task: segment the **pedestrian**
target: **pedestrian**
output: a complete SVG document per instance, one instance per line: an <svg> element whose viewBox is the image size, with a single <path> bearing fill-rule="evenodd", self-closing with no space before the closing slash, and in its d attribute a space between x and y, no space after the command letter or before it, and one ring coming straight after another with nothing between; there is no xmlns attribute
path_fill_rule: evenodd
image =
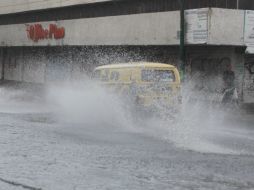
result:
<svg viewBox="0 0 254 190"><path fill-rule="evenodd" d="M235 75L234 71L232 71L232 66L230 63L226 65L226 69L223 73L223 79L225 90L226 88L230 88L234 87Z"/></svg>
<svg viewBox="0 0 254 190"><path fill-rule="evenodd" d="M233 70L232 69L232 65L229 63L228 63L224 72L223 73L223 81L224 85L223 92L222 104L226 104L233 103L233 100L236 98L233 96L237 96L237 94L235 86L235 74Z"/></svg>

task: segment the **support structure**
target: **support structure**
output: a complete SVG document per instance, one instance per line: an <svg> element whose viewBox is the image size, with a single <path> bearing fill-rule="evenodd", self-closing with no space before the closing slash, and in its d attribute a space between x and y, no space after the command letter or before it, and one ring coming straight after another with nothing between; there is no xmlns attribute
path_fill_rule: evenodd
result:
<svg viewBox="0 0 254 190"><path fill-rule="evenodd" d="M180 8L180 58L181 72L182 78L184 81L185 75L185 12L184 14L185 8L185 0L179 0Z"/></svg>

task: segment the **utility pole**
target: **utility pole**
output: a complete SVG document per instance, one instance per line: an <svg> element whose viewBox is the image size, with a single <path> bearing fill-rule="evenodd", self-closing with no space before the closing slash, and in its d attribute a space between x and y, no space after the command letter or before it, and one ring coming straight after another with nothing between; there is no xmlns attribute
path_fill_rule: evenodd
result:
<svg viewBox="0 0 254 190"><path fill-rule="evenodd" d="M178 0L180 7L180 63L182 79L184 80L185 76L185 12L184 14L185 8L185 0Z"/></svg>

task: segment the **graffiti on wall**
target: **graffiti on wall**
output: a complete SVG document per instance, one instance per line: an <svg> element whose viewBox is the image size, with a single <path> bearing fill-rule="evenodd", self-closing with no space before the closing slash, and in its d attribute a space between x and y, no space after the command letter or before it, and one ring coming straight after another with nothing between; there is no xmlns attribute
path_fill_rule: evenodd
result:
<svg viewBox="0 0 254 190"><path fill-rule="evenodd" d="M244 92L243 94L244 102L247 103L254 103L254 64L253 60L247 60L247 62L245 64L244 82L243 88Z"/></svg>
<svg viewBox="0 0 254 190"><path fill-rule="evenodd" d="M52 39L63 39L65 36L65 28L63 27L59 27L55 24L50 24L48 28L44 28L41 24L34 24L30 25L26 25L26 27L27 37L35 42L38 42L39 40Z"/></svg>
<svg viewBox="0 0 254 190"><path fill-rule="evenodd" d="M230 66L231 64L231 58L226 56L202 56L204 55L195 57L189 59L189 71L193 85L195 91L196 90L206 91L210 93L218 93L222 91L223 87L223 82L222 77L223 73L229 64Z"/></svg>
<svg viewBox="0 0 254 190"><path fill-rule="evenodd" d="M248 72L248 74L254 74L254 64L252 63L247 63L246 62L245 67Z"/></svg>
<svg viewBox="0 0 254 190"><path fill-rule="evenodd" d="M201 57L196 57L191 60L191 69L193 72L198 71L208 73L215 75L217 75L221 73L226 69L224 68L228 65L231 65L231 59L228 57L209 57L199 56Z"/></svg>

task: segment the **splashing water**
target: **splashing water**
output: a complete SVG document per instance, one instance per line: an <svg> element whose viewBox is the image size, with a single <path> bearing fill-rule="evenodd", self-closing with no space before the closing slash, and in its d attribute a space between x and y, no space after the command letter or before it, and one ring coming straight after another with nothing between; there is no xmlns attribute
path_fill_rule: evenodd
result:
<svg viewBox="0 0 254 190"><path fill-rule="evenodd" d="M174 142L176 146L195 151L208 153L231 154L253 154L254 148L247 146L243 139L249 138L250 141L254 142L253 134L254 134L252 130L246 129L239 119L243 116L240 109L232 110L224 109L220 103L221 99L220 94L200 94L200 92L191 91L191 83L184 85L183 95L184 103L183 101L182 109L177 118L172 129L170 127L168 139ZM191 101L192 97L194 96L197 101ZM205 97L207 101L201 101Z"/></svg>
<svg viewBox="0 0 254 190"><path fill-rule="evenodd" d="M88 126L106 126L104 127L110 126L122 128L127 128L132 125L130 122L130 114L127 108L117 95L111 93L106 89L100 86L96 83L88 80L84 83L71 83L58 86L50 86L48 92L48 96L47 98L49 102L55 105L55 109L52 111L55 113L58 120L63 122L76 123L86 124Z"/></svg>
<svg viewBox="0 0 254 190"><path fill-rule="evenodd" d="M18 87L18 85L14 83L15 84L9 84L5 86L1 86L0 89L0 112L3 113L17 113L15 114L22 113L30 113L47 112L48 110L48 106L44 104L41 103L42 99L38 94L32 93L31 93L31 89L30 87L26 88ZM33 90L32 90L33 93L35 91Z"/></svg>
<svg viewBox="0 0 254 190"><path fill-rule="evenodd" d="M233 112L227 113L212 104L206 103L200 101L194 102L188 101L189 97L201 96L190 91L187 86L183 92L183 97L184 101L181 112L178 113L174 119L167 119L154 116L155 117L142 118L131 110L128 104L117 95L91 81L85 79L83 83L77 82L67 83L60 85L52 85L47 88L47 92L46 103L40 104L35 102L41 99L36 96L32 96L24 90L10 90L3 88L0 89L0 93L1 97L0 102L1 106L0 111L6 113L15 113L20 112L24 113L51 112L56 117L56 121L62 123L75 123L81 126L86 126L83 130L89 128L103 128L106 130L118 129L132 133L140 133L174 143L178 147L199 152L227 154L254 154L254 147L252 146L254 139L254 134L253 130L239 120L241 114ZM36 98L34 102L29 101ZM214 95L209 98L214 99ZM248 144L246 146L246 139Z"/></svg>
<svg viewBox="0 0 254 190"><path fill-rule="evenodd" d="M232 115L235 112L226 113L217 106L212 103L202 102L198 101L193 103L186 100L191 96L201 96L194 93L190 94L187 86L183 94L185 101L182 106L182 110L178 113L174 119L163 119L157 116L144 118L141 117L138 121L135 119L140 117L131 111L123 100L118 96L101 87L97 84L91 81L84 84L66 85L58 87L51 87L49 91L49 96L52 102L58 105L56 112L59 118L69 122L79 122L84 123L89 126L102 126L107 127L112 126L128 130L130 132L136 132L173 142L176 146L191 150L202 152L229 154L244 154L250 150L240 143L239 147L230 146L232 142L241 140L237 135L242 134L241 138L249 138L253 140L251 136L238 126L232 124ZM211 95L210 99L216 99L217 97Z"/></svg>

